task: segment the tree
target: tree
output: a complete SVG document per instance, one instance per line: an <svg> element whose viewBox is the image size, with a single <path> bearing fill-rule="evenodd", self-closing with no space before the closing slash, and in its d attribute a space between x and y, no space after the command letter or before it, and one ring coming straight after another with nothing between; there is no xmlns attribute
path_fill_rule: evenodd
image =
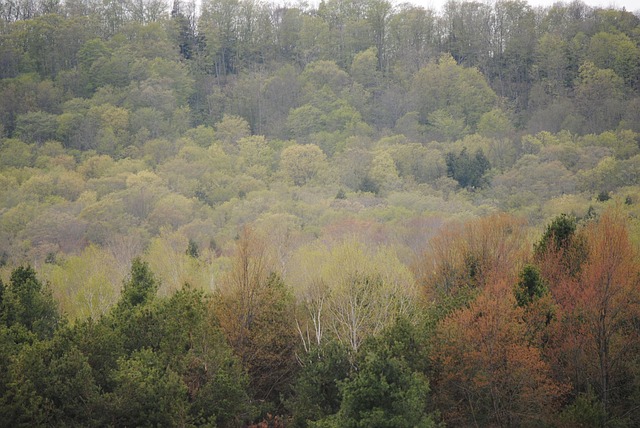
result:
<svg viewBox="0 0 640 428"><path fill-rule="evenodd" d="M215 307L221 328L228 342L249 375L251 395L257 399L266 401L272 406L271 410L279 410L280 400L288 391L291 379L295 371L295 332L293 310L293 297L278 274L271 270L271 266L266 249L266 242L249 228L245 228L237 244L230 271L222 280Z"/></svg>
<svg viewBox="0 0 640 428"><path fill-rule="evenodd" d="M121 300L118 304L119 307L128 308L132 308L149 303L155 296L158 286L153 274L150 270L148 264L139 258L135 258L132 262L130 278L125 283L122 292Z"/></svg>
<svg viewBox="0 0 640 428"><path fill-rule="evenodd" d="M466 147L458 154L450 152L445 156L445 160L447 167L447 175L457 181L461 187L472 189L481 188L487 183L483 176L491 166L482 149L478 149L472 159L468 153Z"/></svg>
<svg viewBox="0 0 640 428"><path fill-rule="evenodd" d="M301 186L307 183L313 179L326 168L326 156L319 147L313 144L303 145L296 144L287 147L281 152L280 159L281 170L288 175L295 185Z"/></svg>
<svg viewBox="0 0 640 428"><path fill-rule="evenodd" d="M399 316L378 335L365 341L356 361L350 377L341 384L342 400L337 419L346 421L346 426L353 426L426 427L435 425L433 415L429 414L430 404L430 386L425 374L428 364L428 345L423 330L412 321L403 316Z"/></svg>
<svg viewBox="0 0 640 428"><path fill-rule="evenodd" d="M238 141L250 135L250 128L248 122L244 119L238 116L228 115L224 115L222 120L218 123L217 123L215 128L217 140L222 142L226 152L231 153L237 153L237 146Z"/></svg>
<svg viewBox="0 0 640 428"><path fill-rule="evenodd" d="M296 294L303 304L304 312L298 320L301 337L304 341L320 344L328 338L333 338L348 349L353 358L366 338L379 333L398 316L413 317L417 295L417 290L410 272L400 261L393 248L383 247L376 250L366 248L364 244L353 240L346 240L332 246L322 245L303 247L292 257L287 277L295 287Z"/></svg>
<svg viewBox="0 0 640 428"><path fill-rule="evenodd" d="M485 137L497 139L507 138L514 132L514 127L505 112L499 109L494 109L482 115L478 123L477 129L478 133Z"/></svg>
<svg viewBox="0 0 640 428"><path fill-rule="evenodd" d="M591 62L586 62L580 67L575 89L575 101L578 112L584 117L584 125L583 132L587 133L592 132L599 133L616 127L622 118L624 110L624 96L625 92L623 79L610 69L600 69Z"/></svg>
<svg viewBox="0 0 640 428"><path fill-rule="evenodd" d="M640 73L638 69L640 66L640 49L626 34L617 34L610 32L599 32L591 37L589 44L588 59L593 62L596 67L603 69L611 69L624 80L627 85L636 88L640 78Z"/></svg>
<svg viewBox="0 0 640 428"><path fill-rule="evenodd" d="M315 346L300 357L301 367L292 386L292 397L288 403L288 408L292 415L294 426L307 427L310 422L320 420L339 411L342 397L340 389L340 382L346 380L352 367L346 347L334 341L329 341L319 346Z"/></svg>
<svg viewBox="0 0 640 428"><path fill-rule="evenodd" d="M480 72L473 68L464 68L460 65L449 55L442 55L437 62L431 63L416 73L412 82L413 91L412 104L420 114L421 123L428 123L429 115L438 110L443 110L453 117L459 117L463 119L470 132L474 132L478 122L483 114L493 109L497 97Z"/></svg>
<svg viewBox="0 0 640 428"><path fill-rule="evenodd" d="M370 48L365 51L358 53L354 58L350 68L350 75L353 80L361 85L366 89L371 90L375 90L381 85L382 75L378 68L379 66L375 48Z"/></svg>
<svg viewBox="0 0 640 428"><path fill-rule="evenodd" d="M556 284L552 292L561 306L564 328L558 332L554 340L554 357L564 373L576 373L571 377L575 393L588 393L591 386L602 406L602 424L627 417L637 420L637 413L629 400L635 387L633 380L637 375L626 362L637 356L640 331L631 325L640 312L638 293L638 282L639 278L637 253L629 239L625 218L616 212L607 211L596 220L589 223L579 233L583 236L586 253L578 271L574 273L576 281L565 280Z"/></svg>
<svg viewBox="0 0 640 428"><path fill-rule="evenodd" d="M375 349L360 352L364 355L358 360L358 370L353 372L352 376L341 385L342 399L339 412L328 421L335 421L336 426L353 427L431 427L436 426L427 411L427 397L429 390L429 384L423 374L411 371L402 356L396 356L384 348L379 350ZM325 425L321 421L317 426L334 426L330 423Z"/></svg>
<svg viewBox="0 0 640 428"><path fill-rule="evenodd" d="M44 275L51 283L52 290L66 317L72 321L78 321L90 318L96 320L107 313L117 303L125 272L118 270L117 261L113 254L106 249L91 245L75 256L70 256L50 267ZM130 259L126 263L130 267Z"/></svg>
<svg viewBox="0 0 640 428"><path fill-rule="evenodd" d="M584 241L584 235L577 233L578 225L576 217L561 214L548 225L541 239L534 247L534 256L541 269L542 277L552 286L561 282L566 275L577 278L588 253L588 249Z"/></svg>
<svg viewBox="0 0 640 428"><path fill-rule="evenodd" d="M156 327L159 339L155 352L161 365L171 368L179 377L187 390L189 417L194 424L214 424L218 426L232 426L253 413L247 393L248 377L227 342L217 320L210 296L186 285L171 296L160 300L154 309Z"/></svg>
<svg viewBox="0 0 640 428"><path fill-rule="evenodd" d="M36 111L17 116L16 123L15 135L25 142L34 143L41 146L45 141L54 139L58 126L56 116L42 111Z"/></svg>
<svg viewBox="0 0 640 428"><path fill-rule="evenodd" d="M482 288L497 280L504 280L512 283L516 282L519 269L527 252L524 225L522 220L506 214L495 214L462 224L452 223L443 228L429 243L429 248L417 258L414 266L415 274L423 288L423 292L431 298L442 298L447 295L456 295L459 291L464 293L465 287Z"/></svg>
<svg viewBox="0 0 640 428"><path fill-rule="evenodd" d="M4 167L16 167L18 168L28 166L32 163L32 147L26 143L18 139L4 139L0 148L0 164Z"/></svg>
<svg viewBox="0 0 640 428"><path fill-rule="evenodd" d="M49 289L37 279L35 270L29 266L16 268L11 274L10 281L4 290L0 315L3 324L9 327L22 328L32 333L39 339L43 339L52 337L61 320L58 309Z"/></svg>
<svg viewBox="0 0 640 428"><path fill-rule="evenodd" d="M455 425L477 424L482 425L509 425L540 424L552 420L567 387L553 379L550 365L545 362L539 349L529 344L526 338L526 326L522 317L522 309L517 306L510 289L506 284L498 282L486 287L478 297L466 307L459 309L440 322L437 329L433 360L436 378L432 380L436 399L446 422Z"/></svg>
<svg viewBox="0 0 640 428"><path fill-rule="evenodd" d="M72 425L81 424L87 426L98 425L102 416L101 412L103 404L86 355L82 353L74 343L73 336L65 332L60 332L52 340L36 342L23 348L14 358L10 367L11 379L10 390L3 398L3 423L15 426L54 425Z"/></svg>
<svg viewBox="0 0 640 428"><path fill-rule="evenodd" d="M129 357L121 357L118 361L117 369L112 374L115 386L113 392L107 395L109 410L106 423L124 426L151 426L158 425L173 426L186 424L188 420L188 401L187 388L175 371L163 365L156 354L151 349L145 348L135 352Z"/></svg>
<svg viewBox="0 0 640 428"><path fill-rule="evenodd" d="M435 11L406 3L397 6L388 23L386 57L390 65L410 74L414 73L425 66L427 62L433 58L436 52L436 17Z"/></svg>
<svg viewBox="0 0 640 428"><path fill-rule="evenodd" d="M515 288L515 296L518 306L523 307L528 305L548 293L548 289L544 282L538 269L533 265L525 265L525 266L520 274L519 280Z"/></svg>

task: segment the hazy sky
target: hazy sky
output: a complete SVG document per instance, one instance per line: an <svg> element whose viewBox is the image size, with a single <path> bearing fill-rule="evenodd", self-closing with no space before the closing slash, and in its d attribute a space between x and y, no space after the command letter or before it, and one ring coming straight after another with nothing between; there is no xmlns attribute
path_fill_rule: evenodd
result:
<svg viewBox="0 0 640 428"><path fill-rule="evenodd" d="M597 7L609 7L611 6L620 9L624 7L626 10L631 12L640 11L640 0L583 0L584 3L590 6ZM441 10L443 6L448 0L408 0L407 2L412 3L426 7L430 7L437 10ZM528 0L527 2L532 6L551 6L559 0ZM563 1L567 3L571 1Z"/></svg>

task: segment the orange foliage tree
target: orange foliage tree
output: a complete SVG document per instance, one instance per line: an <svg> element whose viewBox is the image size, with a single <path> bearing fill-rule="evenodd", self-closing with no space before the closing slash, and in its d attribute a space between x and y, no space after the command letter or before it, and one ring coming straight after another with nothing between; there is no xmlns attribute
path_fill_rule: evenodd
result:
<svg viewBox="0 0 640 428"><path fill-rule="evenodd" d="M640 262L637 251L630 242L625 219L618 212L608 211L598 219L590 222L577 232L580 241L584 243L583 258L579 271L566 272L572 268L566 265L564 274L551 276L551 290L560 308L559 321L556 325L555 338L550 355L558 373L571 379L575 393L584 393L591 387L598 395L604 420L596 421L602 423L619 418L640 417L640 409L630 401L639 379L633 364L640 356L640 329L637 322L640 317ZM542 259L547 263L554 258L547 255ZM558 267L542 267L549 273Z"/></svg>
<svg viewBox="0 0 640 428"><path fill-rule="evenodd" d="M454 292L458 287L466 285L483 287L490 278L495 279L499 277L514 283L528 251L524 221L507 214L501 213L471 221L465 224L452 224L444 227L439 234L430 241L429 249L421 255L414 266L414 270L419 282L423 285L427 294L442 292L447 293Z"/></svg>
<svg viewBox="0 0 640 428"><path fill-rule="evenodd" d="M221 327L231 347L241 360L250 377L250 386L255 399L268 401L277 407L282 394L286 392L296 368L295 349L297 338L294 322L295 303L292 295L278 274L273 272L266 250L266 242L249 228L244 228L238 242L230 270L222 280L217 296L215 308Z"/></svg>
<svg viewBox="0 0 640 428"><path fill-rule="evenodd" d="M452 426L515 426L543 424L549 422L558 408L566 387L552 378L550 366L544 361L539 348L531 345L527 333L527 325L523 318L524 309L517 306L510 284L500 281L487 285L469 306L455 311L439 323L436 332L434 351L432 358L434 366L433 385L438 406L442 410L445 421Z"/></svg>

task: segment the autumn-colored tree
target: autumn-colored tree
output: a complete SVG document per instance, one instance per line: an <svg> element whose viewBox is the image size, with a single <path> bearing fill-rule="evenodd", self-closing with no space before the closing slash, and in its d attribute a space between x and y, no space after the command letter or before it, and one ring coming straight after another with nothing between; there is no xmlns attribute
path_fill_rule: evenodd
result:
<svg viewBox="0 0 640 428"><path fill-rule="evenodd" d="M414 262L414 269L419 282L424 288L424 292L429 295L455 292L457 288L465 286L481 287L495 279L502 279L512 283L516 282L519 269L527 252L526 247L526 236L523 221L508 214L495 214L479 219L470 221L465 224L452 223L444 227L430 242L430 247Z"/></svg>
<svg viewBox="0 0 640 428"><path fill-rule="evenodd" d="M558 285L576 281L579 276L582 266L588 253L588 248L585 242L585 236L578 228L578 223L575 217L562 214L557 217L547 226L543 235L539 242L534 245L534 258L540 269L541 276L549 285L552 291ZM575 300L574 292L577 287L565 287L561 289L556 289L553 296L562 304L571 305ZM570 293L565 296L565 292Z"/></svg>
<svg viewBox="0 0 640 428"><path fill-rule="evenodd" d="M608 210L598 219L590 222L580 231L586 250L586 256L575 279L566 274L552 291L561 308L561 319L554 339L552 356L559 372L569 375L576 393L586 393L591 386L603 408L602 419L594 423L604 424L614 420L638 420L638 414L630 400L637 381L632 362L640 351L640 331L634 323L640 315L640 270L637 251L630 242L625 218L618 212Z"/></svg>
<svg viewBox="0 0 640 428"><path fill-rule="evenodd" d="M455 311L438 325L432 361L435 367L433 383L437 402L446 422L453 425L508 426L536 425L551 421L560 404L559 400L567 388L552 378L551 368L543 359L540 350L528 342L522 308L517 306L510 287L500 282L486 286L478 297L467 307Z"/></svg>
<svg viewBox="0 0 640 428"><path fill-rule="evenodd" d="M216 295L215 309L222 329L229 343L249 374L251 393L256 399L269 401L278 411L279 400L289 387L296 365L294 350L297 340L294 322L294 310L293 297L278 274L271 270L272 266L266 250L266 241L246 226L242 232L237 244L230 271L221 281L220 289Z"/></svg>

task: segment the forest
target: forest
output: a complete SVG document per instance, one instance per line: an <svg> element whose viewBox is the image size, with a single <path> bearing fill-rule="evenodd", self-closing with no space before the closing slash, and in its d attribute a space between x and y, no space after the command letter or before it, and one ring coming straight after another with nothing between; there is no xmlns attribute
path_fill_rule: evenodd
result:
<svg viewBox="0 0 640 428"><path fill-rule="evenodd" d="M321 0L318 5L229 0L0 0L0 427L71 426L348 427L539 426L560 427L639 427L640 421L640 15L622 9L590 7L578 0L541 8L521 0L449 1L440 11L386 0Z"/></svg>

